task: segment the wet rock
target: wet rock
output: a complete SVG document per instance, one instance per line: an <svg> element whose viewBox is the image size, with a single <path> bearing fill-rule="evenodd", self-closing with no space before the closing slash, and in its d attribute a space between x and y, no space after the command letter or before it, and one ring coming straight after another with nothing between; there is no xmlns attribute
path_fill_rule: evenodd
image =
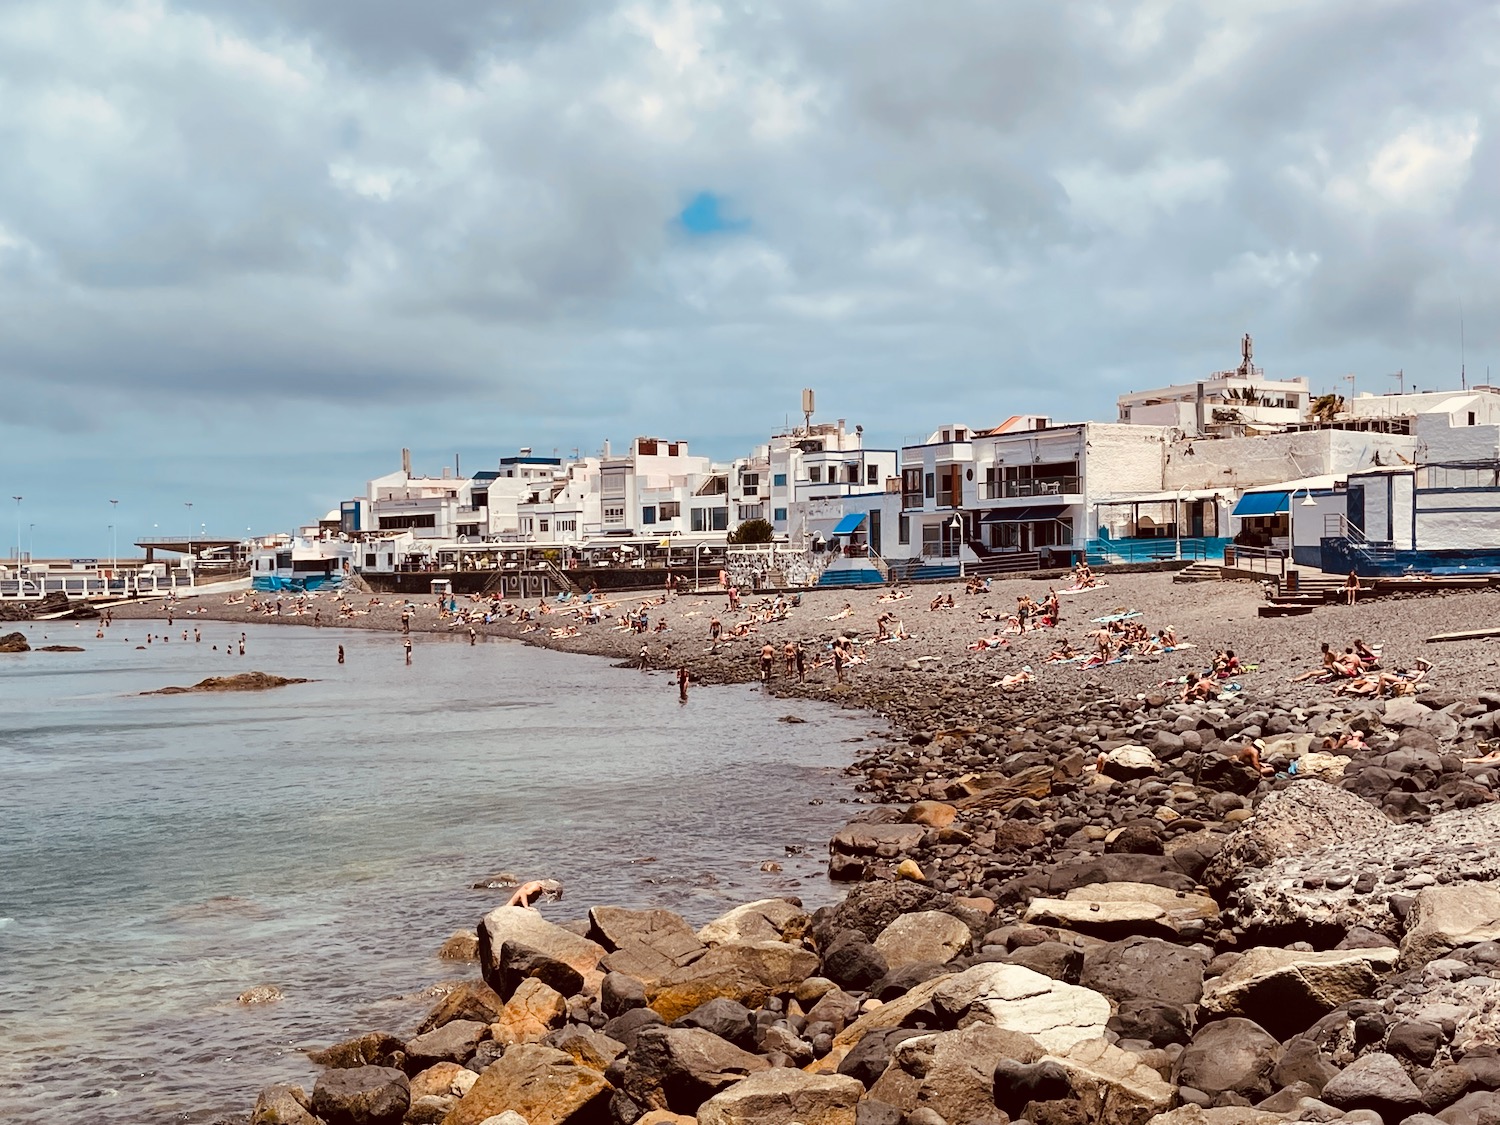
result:
<svg viewBox="0 0 1500 1125"><path fill-rule="evenodd" d="M508 942L515 949L534 951L538 955L566 965L581 976L597 968L605 950L597 943L547 921L534 909L503 905L485 914L478 927L480 965L485 982L503 997L509 998L511 989L506 982L504 951Z"/></svg>
<svg viewBox="0 0 1500 1125"><path fill-rule="evenodd" d="M450 1062L440 1062L432 1065L413 1075L410 1080L410 1093L413 1103L426 1096L462 1096L477 1079L477 1074L460 1065Z"/></svg>
<svg viewBox="0 0 1500 1125"><path fill-rule="evenodd" d="M749 1075L769 1068L768 1062L707 1031L694 1028L646 1028L639 1033L630 1054L624 1077L624 1089L637 1103L652 1109L667 1109L679 1113L696 1113L701 1105L720 1091Z"/></svg>
<svg viewBox="0 0 1500 1125"><path fill-rule="evenodd" d="M711 1098L700 1107L697 1114L698 1125L820 1125L856 1125L856 1106L865 1089L857 1080L840 1075L815 1075L787 1069L773 1069L750 1075Z"/></svg>
<svg viewBox="0 0 1500 1125"><path fill-rule="evenodd" d="M1237 1015L1251 1019L1280 1039L1300 1032L1337 1007L1372 994L1379 983L1396 966L1396 949L1366 949L1308 952L1260 946L1248 951L1227 971L1207 983L1202 1000L1203 1011L1216 1015Z"/></svg>
<svg viewBox="0 0 1500 1125"><path fill-rule="evenodd" d="M603 1118L613 1090L604 1077L594 1070L577 1064L566 1052L530 1043L510 1047L501 1058L485 1069L446 1120L445 1125L479 1125L492 1117L511 1110L531 1125L589 1125Z"/></svg>
<svg viewBox="0 0 1500 1125"><path fill-rule="evenodd" d="M261 1090L251 1114L250 1125L319 1125L317 1118L310 1113L306 1096L300 1088L286 1085L274 1085Z"/></svg>
<svg viewBox="0 0 1500 1125"><path fill-rule="evenodd" d="M307 1052L307 1057L316 1065L333 1068L353 1068L376 1064L403 1050L404 1041L395 1037L381 1032L370 1032L322 1050Z"/></svg>
<svg viewBox="0 0 1500 1125"><path fill-rule="evenodd" d="M274 985L259 985L243 992L236 997L236 1003L247 1006L255 1006L277 1002L285 998L281 988Z"/></svg>
<svg viewBox="0 0 1500 1125"><path fill-rule="evenodd" d="M410 1090L408 1078L402 1071L390 1067L362 1066L328 1070L318 1077L311 1099L311 1111L329 1125L399 1125L410 1106Z"/></svg>
<svg viewBox="0 0 1500 1125"><path fill-rule="evenodd" d="M972 935L969 927L951 915L936 911L923 911L898 917L880 933L873 944L891 969L919 962L946 963L969 950L972 944Z"/></svg>
<svg viewBox="0 0 1500 1125"><path fill-rule="evenodd" d="M875 824L859 822L848 825L836 832L830 841L830 849L838 854L895 858L920 846L929 830L922 825L908 824Z"/></svg>
<svg viewBox="0 0 1500 1125"><path fill-rule="evenodd" d="M191 693L210 693L264 691L286 686L313 682L304 678L287 678L256 671L220 677L208 677L189 687L171 686L139 693L143 695L171 695ZM7 651L3 646L7 638L0 638L0 652Z"/></svg>
<svg viewBox="0 0 1500 1125"><path fill-rule="evenodd" d="M614 1018L631 1009L645 1008L647 1004L645 985L640 979L625 973L608 972L601 983L600 995L601 1007L607 1017Z"/></svg>
<svg viewBox="0 0 1500 1125"><path fill-rule="evenodd" d="M478 961L478 939L476 931L462 930L456 932L447 939L440 948L438 955L440 959L467 962Z"/></svg>
<svg viewBox="0 0 1500 1125"><path fill-rule="evenodd" d="M669 1022L682 1017L712 999L722 996L753 1007L760 1007L772 994L790 991L818 970L818 957L806 949L783 942L758 942L716 946L692 964L671 974L646 989L650 1006Z"/></svg>
<svg viewBox="0 0 1500 1125"><path fill-rule="evenodd" d="M1235 1093L1256 1101L1271 1094L1271 1075L1281 1053L1280 1044L1260 1026L1247 1019L1234 1017L1210 1024L1198 1030L1179 1058L1174 1074L1176 1083L1215 1095Z"/></svg>
<svg viewBox="0 0 1500 1125"><path fill-rule="evenodd" d="M502 947L500 961L500 973L505 995L512 995L524 980L533 979L541 982L565 997L577 995L584 987L584 976L570 964L556 956L514 941L506 941Z"/></svg>

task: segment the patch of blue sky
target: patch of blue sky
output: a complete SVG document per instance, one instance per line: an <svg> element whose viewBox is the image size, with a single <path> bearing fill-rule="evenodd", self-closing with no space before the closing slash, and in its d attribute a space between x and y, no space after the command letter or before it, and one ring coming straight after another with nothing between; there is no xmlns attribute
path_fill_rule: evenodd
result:
<svg viewBox="0 0 1500 1125"><path fill-rule="evenodd" d="M684 231L692 236L706 236L716 234L742 232L750 227L749 221L726 214L726 205L723 197L713 192L699 191L678 214L677 222Z"/></svg>

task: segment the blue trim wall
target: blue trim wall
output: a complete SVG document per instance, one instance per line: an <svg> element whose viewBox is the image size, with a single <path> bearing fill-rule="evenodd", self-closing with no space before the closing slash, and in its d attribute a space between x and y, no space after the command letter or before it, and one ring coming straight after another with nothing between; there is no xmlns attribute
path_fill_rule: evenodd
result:
<svg viewBox="0 0 1500 1125"><path fill-rule="evenodd" d="M1346 539L1323 539L1316 560L1304 562L1302 554L1295 557L1299 565L1316 566L1326 573L1346 574L1352 569L1361 577L1399 577L1409 573L1443 575L1473 575L1500 574L1500 548L1436 550L1392 550L1375 558L1351 548Z"/></svg>

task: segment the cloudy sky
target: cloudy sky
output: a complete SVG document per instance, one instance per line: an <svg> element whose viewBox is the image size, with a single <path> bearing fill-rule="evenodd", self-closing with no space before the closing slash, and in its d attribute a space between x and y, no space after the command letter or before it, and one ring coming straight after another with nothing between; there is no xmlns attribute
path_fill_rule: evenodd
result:
<svg viewBox="0 0 1500 1125"><path fill-rule="evenodd" d="M799 387L816 387L821 414L863 423L875 444L895 445L945 421L987 424L1019 411L1107 419L1119 392L1200 377L1236 360L1239 333L1251 331L1267 374L1384 391L1399 368L1419 387L1458 385L1460 308L1471 381L1499 362L1496 113L1500 9L1479 0L1098 0L798 0L794 3L673 0L0 0L0 504L0 540L14 548L16 513L37 555L106 554L114 498L121 540L200 524L217 533L277 530L317 515L412 449L418 468L481 467L521 445L567 453L648 432L722 458L741 453L797 411Z"/></svg>

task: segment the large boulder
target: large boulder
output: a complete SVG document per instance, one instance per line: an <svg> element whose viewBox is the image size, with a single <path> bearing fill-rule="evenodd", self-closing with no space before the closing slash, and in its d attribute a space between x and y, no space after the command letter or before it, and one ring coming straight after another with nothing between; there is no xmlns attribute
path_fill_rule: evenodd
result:
<svg viewBox="0 0 1500 1125"><path fill-rule="evenodd" d="M0 636L0 654L17 654L31 651L31 647L25 635L17 631Z"/></svg>
<svg viewBox="0 0 1500 1125"><path fill-rule="evenodd" d="M1309 779L1268 795L1247 824L1239 829L1208 865L1202 879L1211 888L1228 887L1242 871L1264 867L1274 861L1313 850L1335 840L1343 844L1378 837L1391 829L1391 822L1373 806L1353 794L1324 782Z"/></svg>
<svg viewBox="0 0 1500 1125"><path fill-rule="evenodd" d="M504 1046L537 1042L563 1023L567 1015L567 1001L561 994L539 980L529 978L522 981L498 1018L489 1028L491 1038Z"/></svg>
<svg viewBox="0 0 1500 1125"><path fill-rule="evenodd" d="M1256 1100L1271 1095L1271 1074L1281 1054L1280 1044L1260 1026L1247 1019L1235 1017L1209 1024L1197 1031L1178 1059L1174 1074L1175 1082L1213 1096L1230 1093Z"/></svg>
<svg viewBox="0 0 1500 1125"><path fill-rule="evenodd" d="M545 1044L567 1053L578 1064L603 1073L626 1051L625 1044L600 1031L584 1025L569 1025L548 1036Z"/></svg>
<svg viewBox="0 0 1500 1125"><path fill-rule="evenodd" d="M263 1089L258 1096L250 1118L250 1125L319 1125L318 1119L308 1111L305 1094L300 1088L283 1085L275 1085Z"/></svg>
<svg viewBox="0 0 1500 1125"><path fill-rule="evenodd" d="M435 1029L407 1041L404 1052L413 1067L424 1069L440 1062L462 1063L472 1056L479 1043L488 1033L487 1023L467 1020L452 1020Z"/></svg>
<svg viewBox="0 0 1500 1125"><path fill-rule="evenodd" d="M768 1060L743 1050L710 1032L694 1028L649 1027L637 1035L624 1075L624 1091L638 1103L650 1109L663 1109L678 1113L696 1113L702 1104L725 1088L752 1074L769 1068Z"/></svg>
<svg viewBox="0 0 1500 1125"><path fill-rule="evenodd" d="M1025 1034L976 1023L960 1030L908 1037L895 1044L887 1068L870 1088L869 1097L909 1114L924 1108L951 1122L982 1121L995 1116L996 1068L1008 1061L1035 1062L1043 1053L1039 1045Z"/></svg>
<svg viewBox="0 0 1500 1125"><path fill-rule="evenodd" d="M1421 1108L1422 1094L1405 1069L1395 1057L1380 1051L1361 1056L1325 1085L1321 1096L1324 1101L1342 1110L1371 1109L1395 1121Z"/></svg>
<svg viewBox="0 0 1500 1125"><path fill-rule="evenodd" d="M647 986L649 1006L670 1023L713 999L724 996L753 1008L762 1006L769 996L791 990L818 970L818 957L809 950L782 941L714 946L699 959Z"/></svg>
<svg viewBox="0 0 1500 1125"><path fill-rule="evenodd" d="M1048 1052L1064 1052L1078 1042L1103 1037L1111 1012L1109 999L1092 990L1053 979L1018 965L995 963L983 963L942 980L931 993L934 1007L957 1022L980 1022L1030 1035Z"/></svg>
<svg viewBox="0 0 1500 1125"><path fill-rule="evenodd" d="M814 1075L782 1067L753 1074L721 1091L702 1105L697 1112L697 1125L855 1125L857 1104L865 1090L858 1080L840 1075Z"/></svg>
<svg viewBox="0 0 1500 1125"><path fill-rule="evenodd" d="M786 899L765 899L739 906L706 924L697 931L696 938L705 945L743 944L768 941L793 942L801 940L810 923L810 917L797 902Z"/></svg>
<svg viewBox="0 0 1500 1125"><path fill-rule="evenodd" d="M529 1125L591 1125L604 1120L613 1088L598 1071L577 1064L567 1053L540 1045L518 1045L507 1049L502 1057L487 1067L445 1120L444 1125L477 1125L508 1110L518 1113Z"/></svg>
<svg viewBox="0 0 1500 1125"><path fill-rule="evenodd" d="M484 915L478 927L480 965L485 982L500 995L508 998L519 982L506 974L506 950L509 945L511 958L523 951L530 960L535 955L567 966L581 977L597 968L605 951L599 944L545 920L536 910L517 906L501 906Z"/></svg>
<svg viewBox="0 0 1500 1125"><path fill-rule="evenodd" d="M884 956L865 937L860 930L849 930L837 936L822 954L821 974L844 988L862 991L887 974L890 968Z"/></svg>
<svg viewBox="0 0 1500 1125"><path fill-rule="evenodd" d="M1102 1038L1078 1042L1057 1057L1069 1077L1074 1099L1084 1112L1084 1120L1097 1125L1137 1125L1171 1106L1175 1097L1175 1090L1141 1055L1120 1049Z"/></svg>
<svg viewBox="0 0 1500 1125"><path fill-rule="evenodd" d="M418 1034L424 1034L455 1020L467 1020L486 1024L494 1022L503 1010L505 1002L495 991L482 981L466 981L455 988L440 1000L424 1019L418 1029Z"/></svg>
<svg viewBox="0 0 1500 1125"><path fill-rule="evenodd" d="M706 948L689 925L679 915L665 910L629 910L617 907L595 907L590 912L590 936L610 951L602 960L601 965L606 971L623 973L645 984L652 983L701 957Z"/></svg>
<svg viewBox="0 0 1500 1125"><path fill-rule="evenodd" d="M352 1068L370 1065L386 1065L395 1054L404 1050L404 1041L388 1034L380 1032L369 1032L324 1049L307 1052L309 1060L319 1066L335 1068Z"/></svg>
<svg viewBox="0 0 1500 1125"><path fill-rule="evenodd" d="M1418 967L1457 948L1500 939L1500 888L1486 883L1467 882L1425 887L1420 890L1408 915L1406 934L1401 943L1401 962L1404 967Z"/></svg>
<svg viewBox="0 0 1500 1125"><path fill-rule="evenodd" d="M1201 1008L1209 1014L1242 1016L1254 1021L1280 1040L1301 1032L1334 1008L1371 995L1379 983L1394 969L1398 955L1396 949L1356 949L1307 952L1271 947L1257 947L1246 952L1223 975L1206 982Z"/></svg>
<svg viewBox="0 0 1500 1125"><path fill-rule="evenodd" d="M1441 742L1449 742L1457 737L1459 729L1458 721L1444 710L1435 710L1414 698L1407 696L1387 700L1384 705L1383 722L1387 727L1400 730L1414 729L1426 733Z"/></svg>
<svg viewBox="0 0 1500 1125"><path fill-rule="evenodd" d="M1084 956L1079 984L1103 994L1118 1006L1109 1026L1125 1038L1143 1039L1162 1047L1175 1042L1186 1042L1192 1030L1191 1009L1201 1000L1206 960L1203 950L1180 946L1158 938L1136 937L1090 949Z"/></svg>
<svg viewBox="0 0 1500 1125"><path fill-rule="evenodd" d="M1074 899L1035 898L1028 905L1022 919L1027 924L1050 928L1063 928L1107 940L1112 940L1134 935L1176 935L1176 929L1166 911L1152 903L1140 901L1090 901Z"/></svg>
<svg viewBox="0 0 1500 1125"><path fill-rule="evenodd" d="M873 944L891 970L912 964L930 962L945 964L971 949L973 937L969 927L963 922L949 914L937 911L924 911L899 916L882 931Z"/></svg>
<svg viewBox="0 0 1500 1125"><path fill-rule="evenodd" d="M914 824L881 824L856 822L839 829L830 840L830 850L836 854L846 855L877 856L884 858L894 858L915 849L922 844L929 830L923 826Z"/></svg>
<svg viewBox="0 0 1500 1125"><path fill-rule="evenodd" d="M400 1125L410 1106L410 1087L408 1078L402 1071L389 1067L363 1066L327 1070L317 1079L311 1101L312 1112L329 1125Z"/></svg>

